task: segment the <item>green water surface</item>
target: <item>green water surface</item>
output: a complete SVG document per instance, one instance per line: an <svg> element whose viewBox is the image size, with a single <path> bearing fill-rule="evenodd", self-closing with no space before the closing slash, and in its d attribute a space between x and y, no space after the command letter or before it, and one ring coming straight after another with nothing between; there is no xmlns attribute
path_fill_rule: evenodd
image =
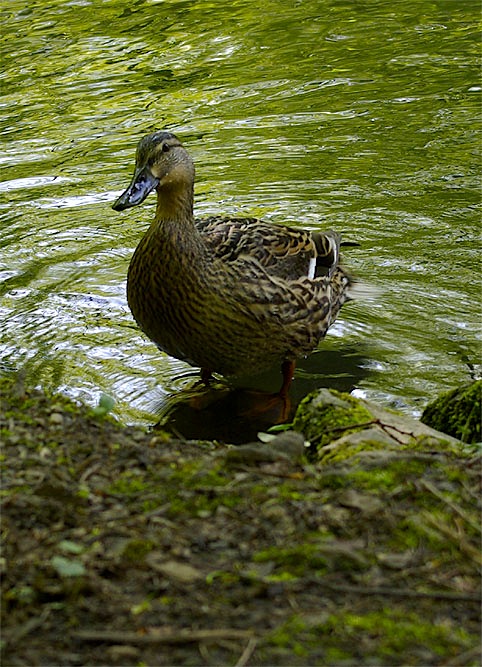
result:
<svg viewBox="0 0 482 667"><path fill-rule="evenodd" d="M154 213L154 196L141 207L118 215L109 207L131 177L136 142L155 127L176 131L194 157L197 170L196 205L199 216L217 213L255 216L312 229L332 227L360 246L345 249L345 262L358 277L375 288L370 298L347 305L318 352L302 364L294 384L300 392L344 378L356 393L416 414L435 395L474 376L480 351L480 201L478 117L480 107L479 40L480 3L470 0L407 0L401 4L382 0L278 0L225 2L174 0L9 0L1 5L2 55L0 131L3 143L0 195L0 351L3 370L25 367L35 380L95 405L102 391L116 398L116 413L126 421L150 419L152 396L168 395L192 382L194 373L187 365L162 355L134 325L125 300L125 278L129 258Z"/></svg>

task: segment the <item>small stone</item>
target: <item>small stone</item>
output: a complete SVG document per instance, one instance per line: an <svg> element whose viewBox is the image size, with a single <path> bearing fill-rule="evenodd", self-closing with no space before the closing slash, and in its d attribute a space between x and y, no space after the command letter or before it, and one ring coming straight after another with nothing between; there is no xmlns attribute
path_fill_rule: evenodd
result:
<svg viewBox="0 0 482 667"><path fill-rule="evenodd" d="M138 659L140 654L140 650L136 647L131 645L112 645L106 651L112 661L119 664L123 665Z"/></svg>
<svg viewBox="0 0 482 667"><path fill-rule="evenodd" d="M326 524L330 526L337 527L345 527L350 520L351 519L350 510L346 508L337 506L335 505L328 504L324 505L322 510L323 520L322 527Z"/></svg>
<svg viewBox="0 0 482 667"><path fill-rule="evenodd" d="M254 442L234 447L228 450L224 455L227 462L232 463L236 463L249 465L265 463L273 463L281 461L290 461L294 463L300 463L305 453L305 441L302 434L292 431L288 431L274 437L267 443Z"/></svg>
<svg viewBox="0 0 482 667"><path fill-rule="evenodd" d="M278 453L284 455L292 461L295 462L299 462L302 460L305 453L305 438L301 433L293 431L286 431L286 432L279 434L270 444Z"/></svg>
<svg viewBox="0 0 482 667"><path fill-rule="evenodd" d="M146 559L146 563L156 571L164 575L169 579L172 579L182 583L192 583L199 580L204 575L197 569L188 564L173 560L159 562L154 554L149 554Z"/></svg>
<svg viewBox="0 0 482 667"><path fill-rule="evenodd" d="M50 415L49 421L52 425L56 426L60 426L63 424L64 420L63 415L55 412Z"/></svg>
<svg viewBox="0 0 482 667"><path fill-rule="evenodd" d="M414 551L410 550L402 553L377 553L377 559L380 564L390 569L397 570L402 570L406 569L409 565L413 563L415 559L415 555Z"/></svg>
<svg viewBox="0 0 482 667"><path fill-rule="evenodd" d="M300 617L307 628L320 628L326 624L330 617L330 614L326 611L320 611L322 612L317 612L302 614Z"/></svg>
<svg viewBox="0 0 482 667"><path fill-rule="evenodd" d="M375 496L369 494L361 493L350 488L349 490L345 491L339 499L340 504L343 506L357 509L366 515L372 515L382 510L383 506L383 502Z"/></svg>

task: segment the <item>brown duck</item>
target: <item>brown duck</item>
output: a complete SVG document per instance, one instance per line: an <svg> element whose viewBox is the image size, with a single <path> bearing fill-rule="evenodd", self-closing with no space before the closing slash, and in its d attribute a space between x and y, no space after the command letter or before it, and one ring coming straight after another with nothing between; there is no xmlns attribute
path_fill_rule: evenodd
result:
<svg viewBox="0 0 482 667"><path fill-rule="evenodd" d="M193 212L194 166L191 158L176 136L168 132L160 131L141 138L137 148L135 172L130 185L114 204L112 209L119 211L141 204L152 190L157 190L157 205L155 218L134 253L128 270L127 299L134 318L146 335L169 355L201 368L201 376L206 382L214 371L226 376L252 374L281 363L283 374L282 395L286 395L297 360L314 350L336 317L347 296L349 277L339 265L339 237L332 232L318 233L272 224L253 218L212 217L202 220L194 219Z"/></svg>

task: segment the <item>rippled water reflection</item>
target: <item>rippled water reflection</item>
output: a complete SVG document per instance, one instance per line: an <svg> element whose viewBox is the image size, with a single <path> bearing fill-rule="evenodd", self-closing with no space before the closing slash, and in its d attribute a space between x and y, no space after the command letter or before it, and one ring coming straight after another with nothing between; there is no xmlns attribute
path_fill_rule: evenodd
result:
<svg viewBox="0 0 482 667"><path fill-rule="evenodd" d="M409 1L400 6L380 0L368 3L315 0L290 4L273 0L265 3L261 16L255 2L214 3L181 1L132 3L49 0L30 3L11 0L1 9L4 28L1 131L4 142L3 181L0 186L0 270L1 354L5 368L27 367L38 383L59 387L91 403L104 391L117 399L117 414L126 420L153 419L150 411L158 399L191 383L193 373L186 365L159 354L134 326L125 302L124 287L128 259L153 213L153 202L121 216L110 210L110 204L129 180L137 138L155 127L176 131L196 159L197 173L197 214L257 215L281 223L334 228L361 245L345 251L346 262L360 278L378 287L377 298L349 305L319 351L299 371L294 392L325 385L356 387L361 394L415 412L430 398L448 386L469 380L478 361L480 326L478 146L476 134L480 90L477 57L478 2Z"/></svg>

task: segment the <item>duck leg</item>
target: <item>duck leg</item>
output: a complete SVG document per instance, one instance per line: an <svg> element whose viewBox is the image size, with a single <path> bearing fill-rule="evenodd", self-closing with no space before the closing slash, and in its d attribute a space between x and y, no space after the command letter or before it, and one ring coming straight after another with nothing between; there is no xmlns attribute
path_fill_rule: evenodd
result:
<svg viewBox="0 0 482 667"><path fill-rule="evenodd" d="M286 360L282 363L281 372L282 370L283 382L279 394L282 398L286 398L288 394L289 389L294 376L295 366L296 368L296 362L292 360Z"/></svg>
<svg viewBox="0 0 482 667"><path fill-rule="evenodd" d="M237 416L259 422L259 429L266 428L271 425L286 422L290 416L291 408L291 402L289 396L289 391L296 365L295 361L284 360L281 367L283 381L280 389L277 393L269 394L254 390L236 390ZM213 375L208 368L201 368L201 382L208 388ZM200 409L199 397L195 397L190 401L190 406Z"/></svg>
<svg viewBox="0 0 482 667"><path fill-rule="evenodd" d="M211 370L202 367L201 372L201 381L207 386L209 386L211 378L212 378L212 374Z"/></svg>
<svg viewBox="0 0 482 667"><path fill-rule="evenodd" d="M291 403L289 395L289 389L293 378L296 362L294 361L285 360L281 367L283 379L281 389L276 393L272 394L268 394L258 391L244 391L244 403L241 415L246 418L260 421L260 428L265 428L271 425L283 423L289 419L291 412Z"/></svg>

